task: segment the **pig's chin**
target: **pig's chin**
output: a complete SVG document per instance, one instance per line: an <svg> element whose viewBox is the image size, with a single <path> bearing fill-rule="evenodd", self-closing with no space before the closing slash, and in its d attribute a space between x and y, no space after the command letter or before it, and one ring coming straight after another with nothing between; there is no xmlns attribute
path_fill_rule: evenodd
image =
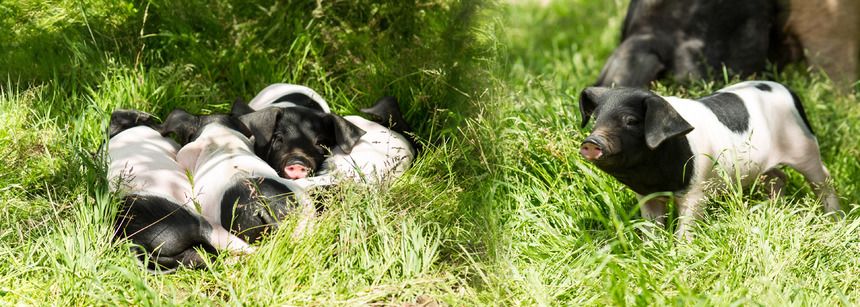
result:
<svg viewBox="0 0 860 307"><path fill-rule="evenodd" d="M624 156L617 153L604 153L604 155L597 159L591 162L602 169L613 169L617 168L624 167L625 161Z"/></svg>

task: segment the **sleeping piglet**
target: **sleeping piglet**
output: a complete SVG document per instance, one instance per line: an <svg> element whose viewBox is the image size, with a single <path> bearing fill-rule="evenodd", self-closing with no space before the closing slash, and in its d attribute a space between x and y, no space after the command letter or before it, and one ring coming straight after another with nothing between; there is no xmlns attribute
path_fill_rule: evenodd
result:
<svg viewBox="0 0 860 307"><path fill-rule="evenodd" d="M822 161L817 140L797 96L780 83L761 81L748 81L729 86L709 96L693 100L674 97L661 97L647 90L626 88L589 87L582 91L580 98L580 109L583 128L593 116L595 121L593 132L581 143L580 153L583 157L633 190L641 198L654 192L673 192L680 219L676 233L676 237L691 239L690 226L702 213L701 204L707 195L726 183L725 178L731 178L748 187L761 175L777 180L785 176L777 167L784 165L794 168L804 176L822 201L826 212L840 211L839 201L829 180L830 176ZM667 198L657 197L646 201L640 209L643 217L651 219L662 226L665 222Z"/></svg>
<svg viewBox="0 0 860 307"><path fill-rule="evenodd" d="M159 134L160 126L151 115L133 110L117 110L111 114L108 149L109 165L107 177L111 184L111 191L116 192L122 197L121 207L114 225L116 239L129 238L136 246L136 250L144 252L139 255L151 271L170 272L181 265L189 267L205 267L205 255L197 252L196 247L214 254L217 250L210 241L216 233L215 229L194 209L192 187L186 175L175 159L179 146L176 142Z"/></svg>
<svg viewBox="0 0 860 307"><path fill-rule="evenodd" d="M225 115L194 115L177 108L167 116L162 130L163 134L175 134L184 146L176 153L177 163L191 175L195 199L203 216L212 226L216 234L210 241L216 248L238 253L251 253L255 248L246 243L253 243L262 238L264 233L273 231L288 214L299 213L300 219L293 236L301 235L310 223L315 209L301 187L288 180L284 180L264 161L254 154L252 142L247 138L251 134L247 127L234 117Z"/></svg>

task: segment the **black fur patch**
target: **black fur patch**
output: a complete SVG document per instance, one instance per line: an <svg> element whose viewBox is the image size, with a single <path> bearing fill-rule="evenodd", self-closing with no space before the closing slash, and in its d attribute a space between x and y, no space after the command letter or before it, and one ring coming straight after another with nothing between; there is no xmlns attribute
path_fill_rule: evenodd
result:
<svg viewBox="0 0 860 307"><path fill-rule="evenodd" d="M402 135L409 141L416 153L417 152L421 151L421 144L416 139L409 124L402 115L397 99L392 96L386 96L379 99L372 107L361 109L360 111L370 116L373 121L382 125Z"/></svg>
<svg viewBox="0 0 860 307"><path fill-rule="evenodd" d="M760 83L754 86L756 87L756 88L763 91L770 92L772 91L772 88L768 85L764 83Z"/></svg>
<svg viewBox="0 0 860 307"><path fill-rule="evenodd" d="M111 115L108 132L110 138L123 131L138 126L147 126L156 130L161 129L152 115L140 111L124 109L116 109Z"/></svg>
<svg viewBox="0 0 860 307"><path fill-rule="evenodd" d="M130 195L125 197L114 226L116 239L127 238L144 250L151 262L146 264L150 270L163 269L173 269L181 265L194 268L204 267L205 262L195 249L199 247L210 253L216 253L215 248L210 245L206 235L212 231L211 226L199 215L188 210L182 206L162 197L147 195ZM140 255L142 260L147 257Z"/></svg>
<svg viewBox="0 0 860 307"><path fill-rule="evenodd" d="M286 215L294 210L296 201L295 196L289 188L278 181L268 178L249 178L236 183L225 192L222 199L222 224L238 236L249 243L253 243L260 239L265 233L270 232L284 219Z"/></svg>
<svg viewBox="0 0 860 307"><path fill-rule="evenodd" d="M809 130L809 132L813 135L815 135L804 109L800 99L793 91L789 90L790 93L792 97L794 104L800 115L804 123Z"/></svg>
<svg viewBox="0 0 860 307"><path fill-rule="evenodd" d="M276 103L285 102L289 102L294 104L300 106L312 109L320 112L324 111L317 101L306 95L301 93L291 93L293 94L288 94L281 97L272 102L272 104Z"/></svg>
<svg viewBox="0 0 860 307"><path fill-rule="evenodd" d="M641 162L632 167L619 168L603 167L598 166L637 193L643 195L647 195L652 193L669 191L676 192L686 190L689 186L693 175L694 163L693 154L686 137L675 137L664 142L654 150L648 152Z"/></svg>
<svg viewBox="0 0 860 307"><path fill-rule="evenodd" d="M772 24L775 18L777 1L767 0L631 0L622 28L621 43L606 63L595 86L648 87L651 81L663 77L671 77L679 81L706 78L722 71L724 67L734 73L746 75L761 71L765 68L771 38Z"/></svg>
<svg viewBox="0 0 860 307"><path fill-rule="evenodd" d="M698 99L698 101L705 105L714 113L720 122L734 132L741 133L746 132L749 128L749 123L750 117L748 111L740 97L733 93L723 92L719 92L712 95Z"/></svg>

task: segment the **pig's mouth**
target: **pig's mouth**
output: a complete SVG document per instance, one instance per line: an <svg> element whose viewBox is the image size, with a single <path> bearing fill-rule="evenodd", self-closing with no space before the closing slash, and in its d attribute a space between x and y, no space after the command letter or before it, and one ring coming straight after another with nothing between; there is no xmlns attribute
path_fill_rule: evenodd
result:
<svg viewBox="0 0 860 307"><path fill-rule="evenodd" d="M580 155L588 161L602 168L609 168L616 167L623 164L624 156L618 154L621 152L616 151L605 139L599 136L588 136L582 143L580 147Z"/></svg>

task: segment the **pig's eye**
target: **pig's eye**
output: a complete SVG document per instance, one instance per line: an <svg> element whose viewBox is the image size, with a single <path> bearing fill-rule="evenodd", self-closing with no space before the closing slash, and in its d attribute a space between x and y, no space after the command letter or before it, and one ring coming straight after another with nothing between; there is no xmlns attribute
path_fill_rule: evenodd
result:
<svg viewBox="0 0 860 307"><path fill-rule="evenodd" d="M638 124L639 123L639 119L633 116L625 116L623 119L624 123L629 126L634 126Z"/></svg>

